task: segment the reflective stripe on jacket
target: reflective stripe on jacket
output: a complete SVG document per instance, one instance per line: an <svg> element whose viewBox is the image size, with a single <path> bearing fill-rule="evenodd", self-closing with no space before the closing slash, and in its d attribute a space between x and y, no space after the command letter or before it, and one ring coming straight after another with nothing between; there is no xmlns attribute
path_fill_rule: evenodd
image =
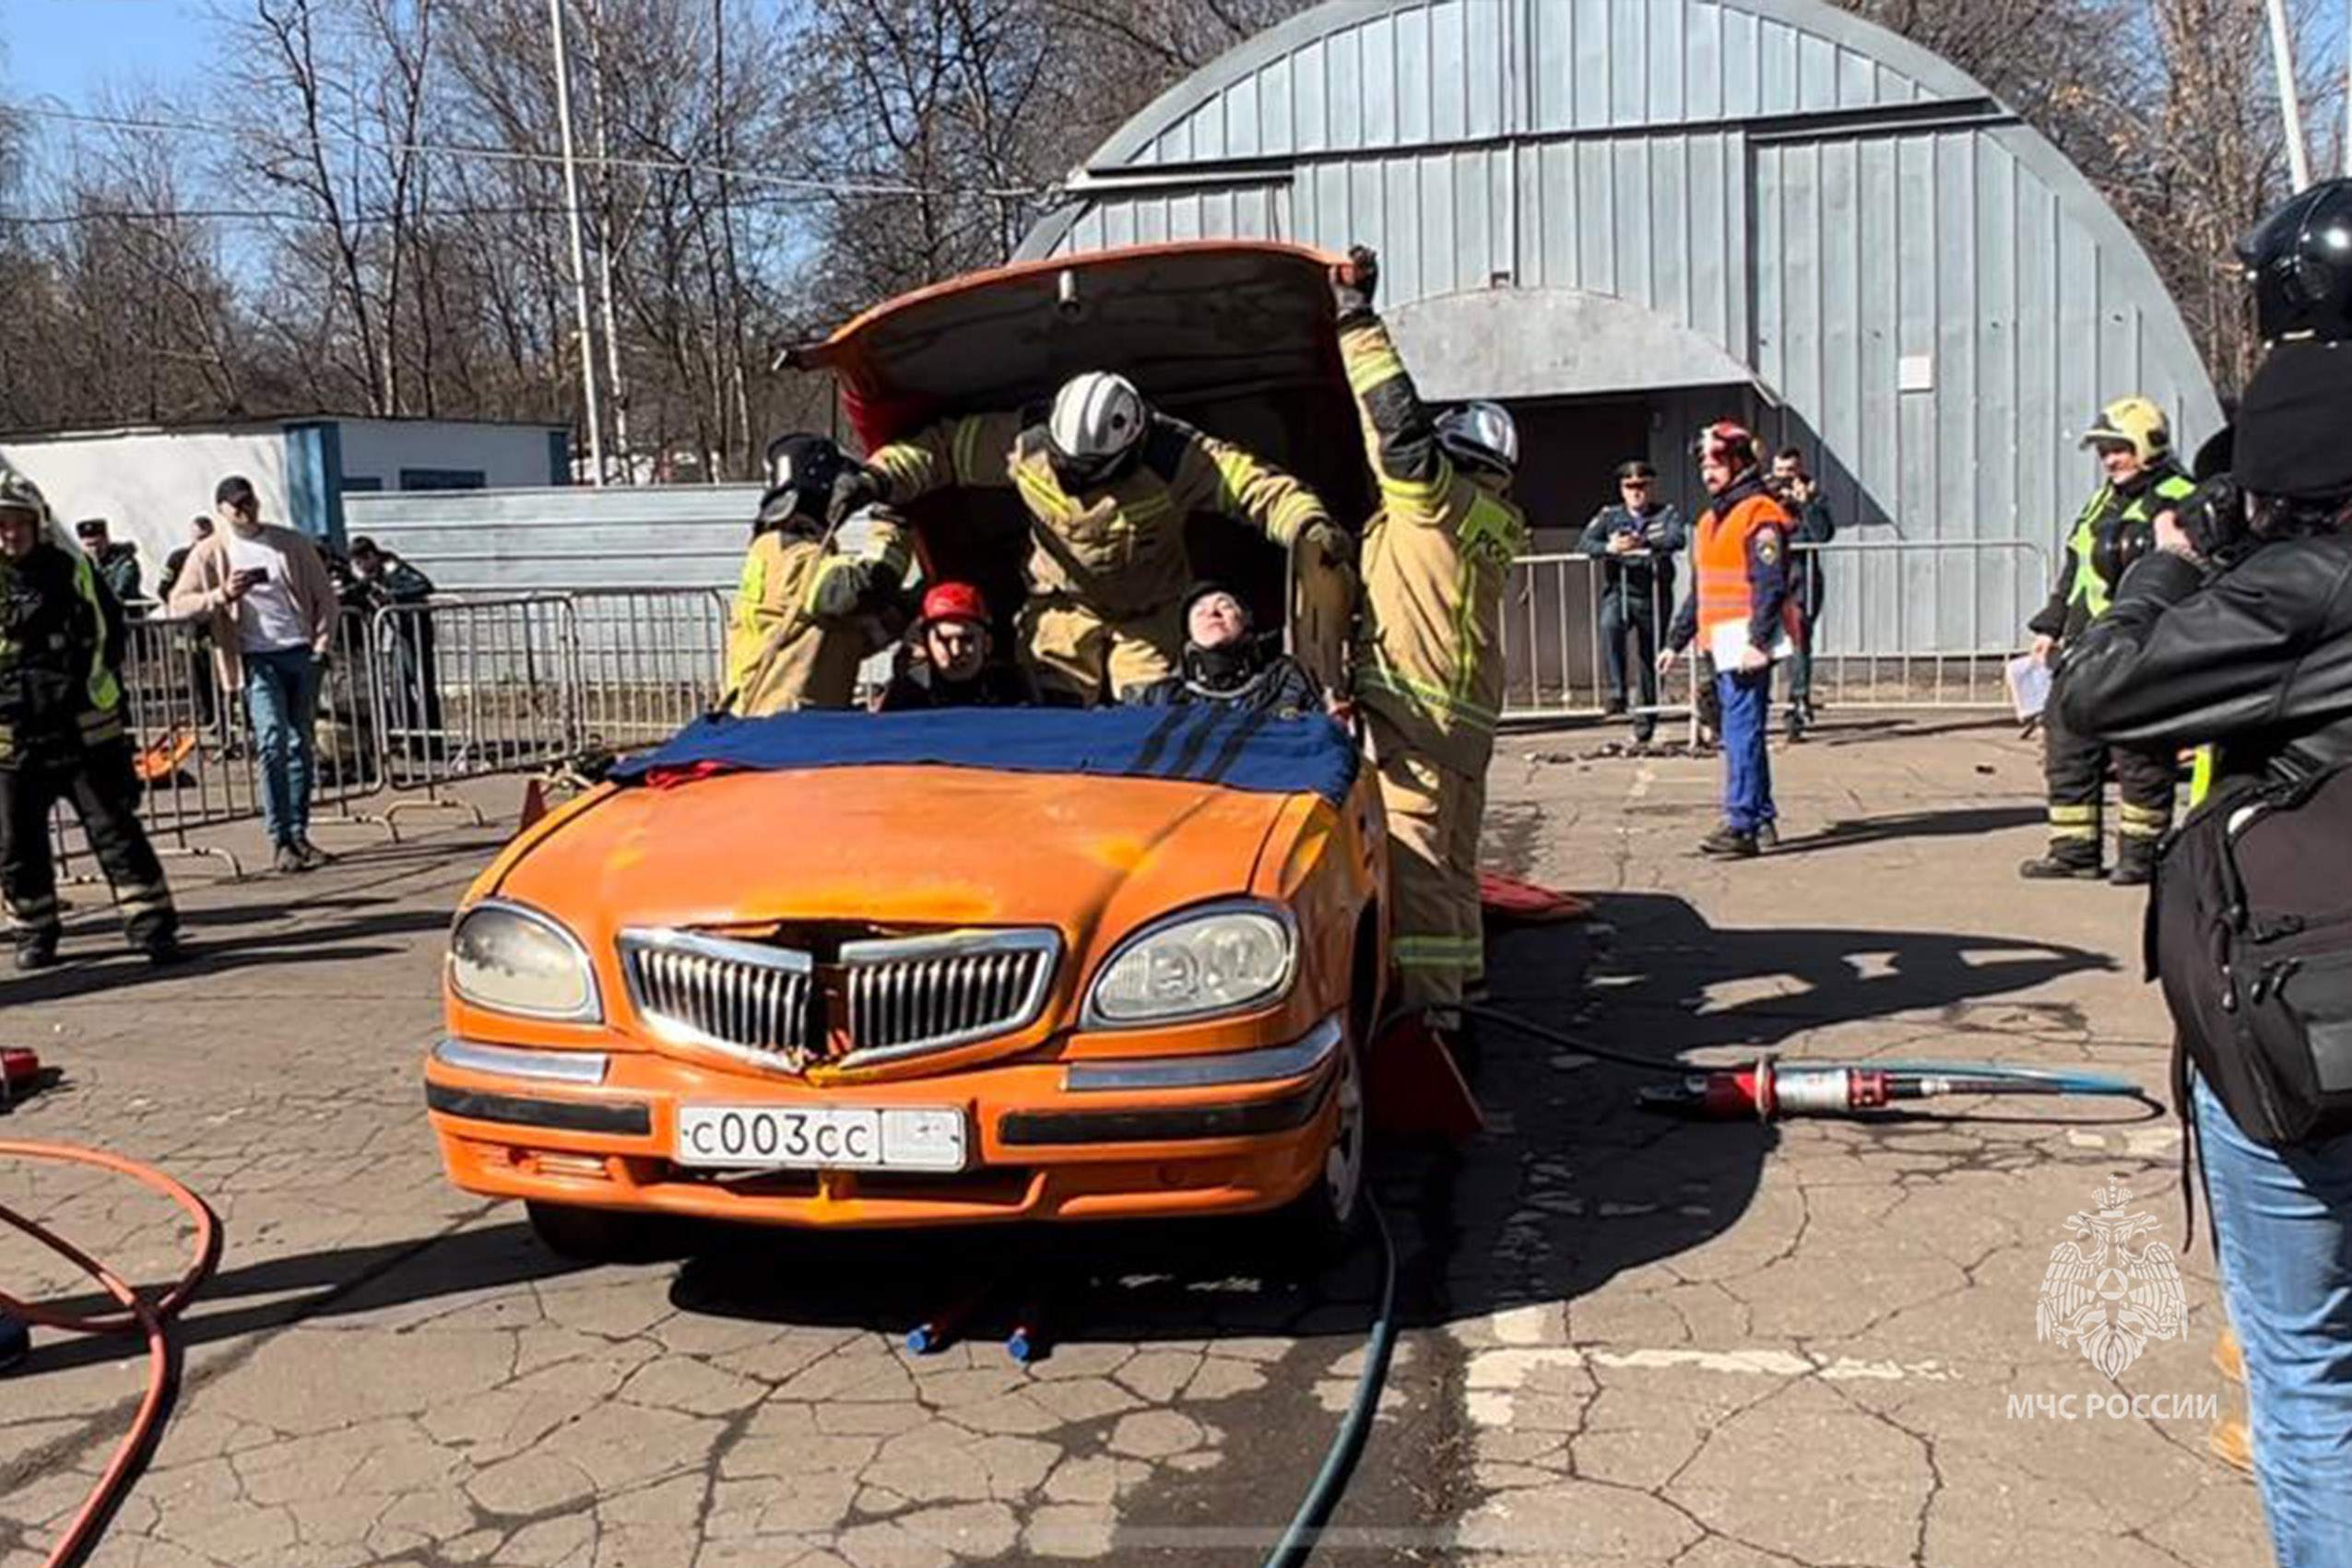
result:
<svg viewBox="0 0 2352 1568"><path fill-rule="evenodd" d="M1284 548L1310 524L1330 522L1322 502L1299 481L1239 448L1155 412L1138 459L1105 485L1066 488L1047 452L1044 430L1010 412L952 417L874 452L869 461L886 479L889 501L902 505L940 489L1013 489L1033 524L1025 576L1032 595L1078 599L1113 620L1137 619L1176 603L1192 580L1184 524L1194 512L1222 514L1249 525Z"/></svg>
<svg viewBox="0 0 2352 1568"><path fill-rule="evenodd" d="M865 625L857 615L825 615L819 607L828 576L857 563L816 538L771 531L757 536L746 557L729 621L727 661L728 711L742 716L759 716L802 708L845 708L853 701L857 669L869 652ZM910 548L904 529L896 520L868 513L881 568L894 578L904 575Z"/></svg>
<svg viewBox="0 0 2352 1568"><path fill-rule="evenodd" d="M120 656L112 644L116 619L95 567L86 555L43 541L21 560L0 560L0 764L17 763L34 754L55 751L47 760L66 760L71 744L90 748L124 737L124 692L114 669Z"/></svg>
<svg viewBox="0 0 2352 1568"><path fill-rule="evenodd" d="M1362 554L1365 608L1356 679L1361 697L1382 713L1413 749L1457 773L1483 775L1504 693L1505 671L1500 629L1504 584L1528 536L1523 513L1493 485L1459 469L1436 441L1435 425L1382 322L1366 312L1341 323L1341 348L1382 503L1366 527Z"/></svg>
<svg viewBox="0 0 2352 1568"><path fill-rule="evenodd" d="M2037 633L2070 641L2108 610L2115 584L2099 568L2102 549L2111 552L2114 537L2126 525L2151 524L2156 514L2184 501L2195 489L2193 483L2169 464L2151 470L2129 490L2103 483L2078 515L2064 542L2060 576L2048 604L2027 624Z"/></svg>

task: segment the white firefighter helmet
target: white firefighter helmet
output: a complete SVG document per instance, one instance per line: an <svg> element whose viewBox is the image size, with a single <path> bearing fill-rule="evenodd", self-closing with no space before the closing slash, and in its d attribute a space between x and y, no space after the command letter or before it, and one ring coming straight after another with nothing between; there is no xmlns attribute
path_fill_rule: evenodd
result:
<svg viewBox="0 0 2352 1568"><path fill-rule="evenodd" d="M13 469L0 468L0 510L29 512L38 519L46 520L49 514L47 504L39 488L26 476Z"/></svg>
<svg viewBox="0 0 2352 1568"><path fill-rule="evenodd" d="M1436 437L1441 447L1456 460L1509 475L1515 472L1519 454L1519 436L1512 416L1498 404L1480 399L1449 408L1436 421Z"/></svg>
<svg viewBox="0 0 2352 1568"><path fill-rule="evenodd" d="M1136 447L1148 424L1148 411L1140 392L1127 378L1115 372L1089 371L1071 377L1055 395L1047 425L1047 439L1054 456L1081 468L1108 466Z"/></svg>

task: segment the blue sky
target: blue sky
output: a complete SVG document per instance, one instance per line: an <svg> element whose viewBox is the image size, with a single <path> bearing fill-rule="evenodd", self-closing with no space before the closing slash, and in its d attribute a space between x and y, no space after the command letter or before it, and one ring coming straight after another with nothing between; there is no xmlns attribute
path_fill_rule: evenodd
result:
<svg viewBox="0 0 2352 1568"><path fill-rule="evenodd" d="M204 0L0 0L0 77L8 98L22 100L51 94L75 108L93 104L110 82L123 97L135 100L141 86L176 91L214 63L209 43L208 7Z"/></svg>

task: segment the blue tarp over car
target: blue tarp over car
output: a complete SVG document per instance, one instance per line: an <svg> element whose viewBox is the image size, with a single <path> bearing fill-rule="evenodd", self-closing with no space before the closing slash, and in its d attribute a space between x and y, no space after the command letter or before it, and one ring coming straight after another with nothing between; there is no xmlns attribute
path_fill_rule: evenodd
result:
<svg viewBox="0 0 2352 1568"><path fill-rule="evenodd" d="M1216 705L1173 708L996 709L875 714L848 712L801 712L752 720L713 715L695 722L656 750L622 759L610 775L626 783L709 772L765 771L915 764L1031 772L1176 780L1257 793L1314 793L1335 806L1343 802L1360 762L1358 748L1342 727L1321 714L1285 719Z"/></svg>

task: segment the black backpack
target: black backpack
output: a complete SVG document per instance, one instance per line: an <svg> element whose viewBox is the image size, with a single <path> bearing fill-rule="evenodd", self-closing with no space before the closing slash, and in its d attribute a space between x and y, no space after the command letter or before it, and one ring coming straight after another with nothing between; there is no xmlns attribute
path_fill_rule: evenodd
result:
<svg viewBox="0 0 2352 1568"><path fill-rule="evenodd" d="M2268 1149L2292 1148L2352 1129L2352 763L2320 769L2279 769L2259 780L2233 781L2202 804L2172 835L2160 860L2145 930L2145 955L2176 1021L2181 1045L2175 1058L2176 1100L2187 1115L2185 1065L2191 1062L2247 1137Z"/></svg>

